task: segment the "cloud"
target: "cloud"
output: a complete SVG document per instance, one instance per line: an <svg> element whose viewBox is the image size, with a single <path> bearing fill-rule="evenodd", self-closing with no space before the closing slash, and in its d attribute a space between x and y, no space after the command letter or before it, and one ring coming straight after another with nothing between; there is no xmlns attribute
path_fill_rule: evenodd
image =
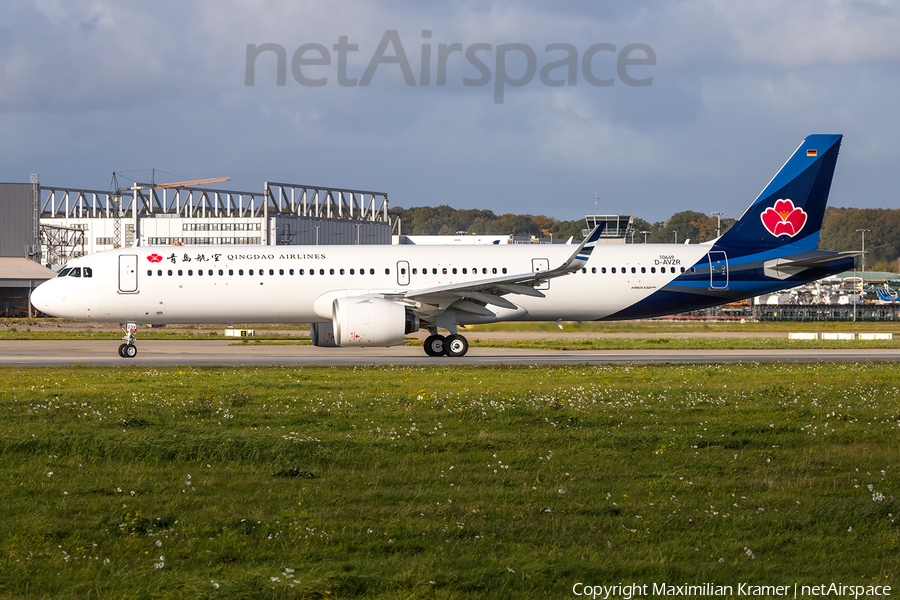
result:
<svg viewBox="0 0 900 600"><path fill-rule="evenodd" d="M409 0L280 2L223 0L215 3L33 0L10 5L0 28L0 132L6 141L3 179L16 181L39 169L54 183L103 188L107 181L90 174L127 168L158 167L193 178L228 174L237 188L257 189L265 179L386 189L395 203L481 206L499 212L532 212L570 219L592 209L595 190L654 221L682 209L740 212L804 136L814 132L846 132L835 202L896 204L892 191L877 174L889 171L897 125L891 100L898 96L898 7L892 2L853 0L801 0L787 4L773 0L677 0L651 3L574 1L557 6L543 2L475 1L437 4ZM547 44L568 43L578 50L577 86L548 87L537 76L524 87L504 86L502 104L496 104L496 46L511 43L528 44L540 67L562 55L545 51ZM285 86L277 86L274 53L257 59L255 86L244 86L247 44L282 45L289 60L303 43L322 44L332 56L331 65L303 67L315 77L328 77L328 85L314 89L297 83L288 65ZM639 77L653 77L653 85L642 88L623 85L614 53L599 52L591 65L599 76L616 79L611 88L588 85L579 63L586 49L595 44L647 44L655 51L656 65L634 68ZM347 56L347 77L361 79L386 31L397 31L416 83L409 87L399 64L379 64L370 86L340 86L337 81L337 43L342 36L359 47ZM481 74L460 51L447 56L447 85L436 86L439 45L491 44L481 55L492 77L487 86L464 85ZM507 68L512 78L525 73L524 55L511 52ZM431 53L430 86L421 85L423 47Z"/></svg>

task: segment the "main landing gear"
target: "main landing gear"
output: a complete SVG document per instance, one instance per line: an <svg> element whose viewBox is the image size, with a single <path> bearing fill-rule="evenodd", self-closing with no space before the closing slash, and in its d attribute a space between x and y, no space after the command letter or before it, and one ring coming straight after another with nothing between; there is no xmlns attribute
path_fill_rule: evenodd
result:
<svg viewBox="0 0 900 600"><path fill-rule="evenodd" d="M133 323L129 323L122 328L126 332L122 339L126 341L119 346L118 351L119 356L123 358L135 358L137 354L137 349L135 343L135 334L137 327L137 325Z"/></svg>
<svg viewBox="0 0 900 600"><path fill-rule="evenodd" d="M464 356L467 352L469 346L465 337L461 335L455 334L445 337L438 334L432 334L424 341L424 349L427 355L433 357L441 356L458 357Z"/></svg>

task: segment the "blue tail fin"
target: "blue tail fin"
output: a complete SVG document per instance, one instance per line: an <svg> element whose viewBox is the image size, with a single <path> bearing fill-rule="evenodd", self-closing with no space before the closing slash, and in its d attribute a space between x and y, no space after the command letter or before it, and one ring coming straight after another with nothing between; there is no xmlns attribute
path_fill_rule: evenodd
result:
<svg viewBox="0 0 900 600"><path fill-rule="evenodd" d="M812 250L817 247L820 232L842 136L836 135L817 134L808 136L738 221L715 242L714 247L729 251L729 255L741 255L771 250L788 245L791 252Z"/></svg>

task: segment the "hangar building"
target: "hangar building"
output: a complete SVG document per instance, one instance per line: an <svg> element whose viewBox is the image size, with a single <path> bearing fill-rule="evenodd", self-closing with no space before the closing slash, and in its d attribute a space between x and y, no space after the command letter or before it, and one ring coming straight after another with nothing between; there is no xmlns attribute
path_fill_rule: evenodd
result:
<svg viewBox="0 0 900 600"><path fill-rule="evenodd" d="M202 187L198 185L136 184L126 190L108 191L41 185L38 175L32 175L30 183L0 183L0 316L18 316L31 314L30 291L44 280L54 277L56 272L41 265L58 267L75 257L117 247L144 246L233 244L238 245L344 245L391 244L391 231L387 193L329 187L266 182L261 192L243 192Z"/></svg>
<svg viewBox="0 0 900 600"><path fill-rule="evenodd" d="M32 314L30 303L30 291L44 281L55 276L55 272L32 260L39 257L39 225L37 211L37 183L33 177L34 183L0 183L0 316L26 316Z"/></svg>

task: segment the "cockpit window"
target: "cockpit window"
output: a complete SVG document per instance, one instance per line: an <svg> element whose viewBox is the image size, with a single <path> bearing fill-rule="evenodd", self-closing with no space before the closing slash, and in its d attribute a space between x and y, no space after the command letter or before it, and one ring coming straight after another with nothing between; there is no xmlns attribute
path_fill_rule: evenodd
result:
<svg viewBox="0 0 900 600"><path fill-rule="evenodd" d="M66 267L59 272L58 277L83 277L88 278L92 277L92 267Z"/></svg>

